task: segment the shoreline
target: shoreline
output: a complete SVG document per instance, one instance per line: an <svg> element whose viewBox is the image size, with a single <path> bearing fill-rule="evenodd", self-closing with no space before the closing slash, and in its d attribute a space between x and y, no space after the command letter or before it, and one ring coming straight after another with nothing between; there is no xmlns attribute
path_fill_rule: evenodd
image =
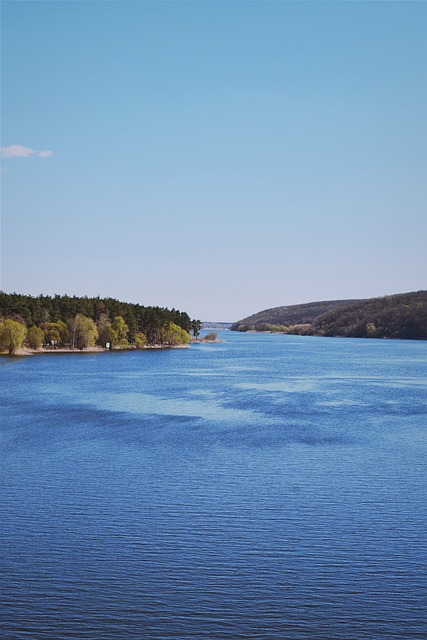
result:
<svg viewBox="0 0 427 640"><path fill-rule="evenodd" d="M109 353L130 352L148 350L173 349L186 349L190 348L191 344L209 344L224 343L222 339L207 340L203 338L192 338L188 344L169 345L159 344L146 345L140 348L132 347L132 346L125 349L109 349L98 346L88 347L83 349L59 348L52 347L48 348L42 347L38 349L32 349L28 347L23 347L15 351L11 354L5 352L0 354L0 357L21 357L38 355L73 354L90 354Z"/></svg>
<svg viewBox="0 0 427 640"><path fill-rule="evenodd" d="M190 346L185 344L175 345L163 345L157 344L155 345L147 345L138 349L137 348L115 349L109 349L101 347L89 347L79 350L80 349L62 348L47 348L32 349L25 347L18 349L12 354L6 353L0 353L0 356L10 357L11 356L23 356L44 355L49 354L53 355L58 354L88 354L111 353L130 352L154 349L176 349L187 348Z"/></svg>

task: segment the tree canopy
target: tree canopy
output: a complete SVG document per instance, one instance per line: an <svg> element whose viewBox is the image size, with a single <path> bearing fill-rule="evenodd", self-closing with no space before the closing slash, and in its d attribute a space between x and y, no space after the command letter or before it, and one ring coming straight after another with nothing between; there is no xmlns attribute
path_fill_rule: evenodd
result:
<svg viewBox="0 0 427 640"><path fill-rule="evenodd" d="M232 325L231 330L243 331L254 330L304 335L381 338L420 339L427 339L427 291L414 292L361 300L329 301L269 309L244 319Z"/></svg>
<svg viewBox="0 0 427 640"><path fill-rule="evenodd" d="M7 344L6 333L12 330L9 322L4 330L5 321L13 321L24 329L14 329L20 334L24 333L22 340L32 348L38 348L42 344L54 347L68 347L81 349L97 344L105 348L108 344L112 348L141 348L146 345L175 345L179 332L180 343L188 343L190 332L197 336L201 326L200 320L191 319L187 313L177 310L123 302L112 298L93 298L62 295L49 296L45 295L33 296L0 292L0 321L2 329L2 345ZM1 351L9 351L9 347L4 347ZM172 325L178 328L172 330Z"/></svg>
<svg viewBox="0 0 427 640"><path fill-rule="evenodd" d="M22 324L11 319L7 319L2 323L0 323L0 351L7 352L12 355L17 350L22 347L23 342L26 335L26 327Z"/></svg>

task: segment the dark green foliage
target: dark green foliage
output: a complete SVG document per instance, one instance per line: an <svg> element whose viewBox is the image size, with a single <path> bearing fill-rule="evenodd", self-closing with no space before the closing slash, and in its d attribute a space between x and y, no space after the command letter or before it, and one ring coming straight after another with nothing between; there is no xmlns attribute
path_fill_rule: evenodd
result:
<svg viewBox="0 0 427 640"><path fill-rule="evenodd" d="M326 336L415 339L427 339L427 291L415 292L362 300L325 301L266 310L235 323L230 329L239 331L258 330L277 331L277 325L293 334Z"/></svg>
<svg viewBox="0 0 427 640"><path fill-rule="evenodd" d="M200 333L200 331L202 327L202 322L199 320L192 320L191 323L191 330L193 334L194 337L197 337Z"/></svg>
<svg viewBox="0 0 427 640"><path fill-rule="evenodd" d="M340 300L336 301L328 301L308 303L299 305L284 306L265 310L238 321L231 326L231 330L257 330L258 325L267 327L260 330L268 330L267 325L284 326L288 327L292 325L301 324L312 324L316 317L329 311L344 308L357 301L353 300ZM246 329L239 329L243 324Z"/></svg>
<svg viewBox="0 0 427 640"><path fill-rule="evenodd" d="M350 305L345 310L329 312L318 317L312 325L310 333L314 335L354 337L398 338L405 339L427 339L427 291L420 291L411 293L394 295L366 300Z"/></svg>
<svg viewBox="0 0 427 640"><path fill-rule="evenodd" d="M78 314L88 317L97 323L101 318L108 318L112 324L115 317L122 317L129 329L127 336L128 341L133 344L138 333L143 333L146 337L148 344L162 344L162 329L173 323L188 332L194 327L202 326L199 320L191 320L187 313L172 309L157 307L145 307L139 304L125 303L112 298L94 298L60 295L49 296L41 295L36 297L14 293L8 294L0 291L0 320L8 318L23 322L27 327L40 326L44 323L56 322L60 321L66 324Z"/></svg>

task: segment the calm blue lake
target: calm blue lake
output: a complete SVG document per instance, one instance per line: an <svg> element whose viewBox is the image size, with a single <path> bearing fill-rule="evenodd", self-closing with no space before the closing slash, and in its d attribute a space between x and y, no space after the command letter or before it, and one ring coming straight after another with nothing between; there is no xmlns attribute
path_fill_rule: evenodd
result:
<svg viewBox="0 0 427 640"><path fill-rule="evenodd" d="M426 639L427 545L426 467L427 457L427 342L312 338L220 332L225 343L192 345L191 349L0 358L1 444L1 608L0 635L3 640L212 639Z"/></svg>

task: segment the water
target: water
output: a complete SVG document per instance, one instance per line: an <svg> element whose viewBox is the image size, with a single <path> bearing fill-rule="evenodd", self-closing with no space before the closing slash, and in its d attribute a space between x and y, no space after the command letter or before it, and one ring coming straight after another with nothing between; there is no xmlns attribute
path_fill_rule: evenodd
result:
<svg viewBox="0 0 427 640"><path fill-rule="evenodd" d="M101 354L51 355L0 360L0 389L2 445L1 546L2 591L0 633L3 640L124 639L307 639L414 639L427 637L426 602L426 562L427 342L325 339L223 332L224 344L193 345L190 349Z"/></svg>

